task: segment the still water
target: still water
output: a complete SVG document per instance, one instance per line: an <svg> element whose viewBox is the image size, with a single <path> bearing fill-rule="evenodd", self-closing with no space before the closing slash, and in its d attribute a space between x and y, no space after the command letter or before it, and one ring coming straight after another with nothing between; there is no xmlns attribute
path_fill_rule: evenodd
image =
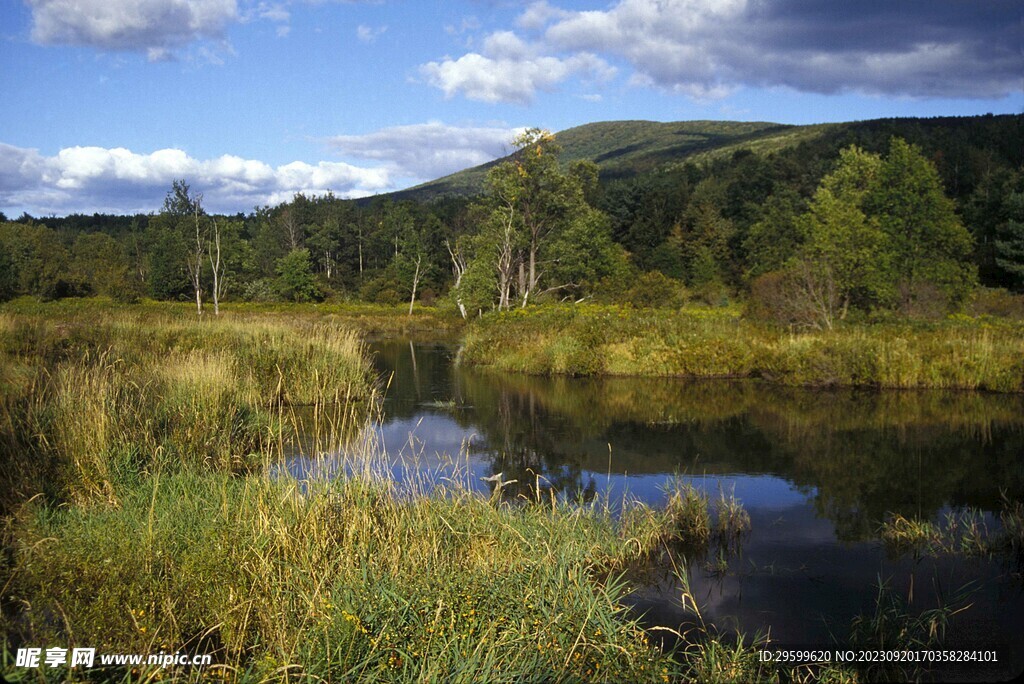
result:
<svg viewBox="0 0 1024 684"><path fill-rule="evenodd" d="M944 392L881 392L783 388L753 381L542 378L482 372L456 365L453 345L392 340L372 344L376 367L389 386L377 437L396 459L435 472L446 463L458 462L461 476L486 493L489 485L479 478L501 473L513 494L579 498L606 497L613 503L628 495L656 505L665 501L664 485L677 475L706 491L713 502L724 492L738 499L751 517L751 530L736 547L687 558L690 588L705 621L721 630L769 636L774 647L846 648L853 618L874 613L881 582L909 616L940 606L968 608L949 619L946 646L1000 648L1001 667L944 670L943 679L1005 679L1024 670L1024 589L1019 558L917 557L887 549L878 536L879 525L890 513L935 521L969 508L980 511L989 530L998 532L1001 497L1024 499L1024 397ZM668 567L642 578L630 601L646 624L684 628L696 619L681 606L681 585ZM295 457L287 468L300 477L331 474L331 459ZM396 477L408 476L404 466L395 464Z"/></svg>

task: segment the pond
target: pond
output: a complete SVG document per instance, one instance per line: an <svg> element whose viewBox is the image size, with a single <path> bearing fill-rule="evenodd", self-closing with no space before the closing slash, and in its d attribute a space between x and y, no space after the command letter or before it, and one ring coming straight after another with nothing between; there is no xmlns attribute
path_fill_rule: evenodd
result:
<svg viewBox="0 0 1024 684"><path fill-rule="evenodd" d="M846 648L854 618L875 613L881 583L903 613L913 617L943 605L949 612L969 606L949 619L945 647L999 649L998 668L971 665L943 670L943 679L977 680L1008 678L1024 669L1024 586L1019 559L900 553L882 543L878 528L892 514L938 522L967 510L977 510L979 523L996 533L1003 499L1024 499L1024 397L944 392L889 392L785 388L754 381L690 381L675 379L574 379L502 375L458 366L454 345L391 340L371 345L377 370L389 381L378 438L396 459L395 477L409 477L409 463L433 470L457 462L461 475L485 493L491 485L479 479L500 473L511 495L599 498L614 505L628 495L654 505L665 503L665 486L677 476L716 498L733 495L749 513L752 530L733 545L686 558L689 590L706 622L721 630L770 636L772 647ZM671 568L655 569L639 581L629 601L646 624L684 628L696 618L681 605L682 586ZM296 476L331 475L332 459L296 456L286 465Z"/></svg>

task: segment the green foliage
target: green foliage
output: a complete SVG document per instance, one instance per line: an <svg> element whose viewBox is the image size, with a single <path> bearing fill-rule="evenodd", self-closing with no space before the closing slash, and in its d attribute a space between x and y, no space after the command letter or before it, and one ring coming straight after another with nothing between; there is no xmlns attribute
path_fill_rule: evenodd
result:
<svg viewBox="0 0 1024 684"><path fill-rule="evenodd" d="M147 239L150 245L148 264L148 287L150 295L155 299L164 300L182 300L189 296L190 284L185 266L188 250L184 238L167 217L159 216L152 221L148 230Z"/></svg>
<svg viewBox="0 0 1024 684"><path fill-rule="evenodd" d="M502 370L538 374L721 377L759 377L782 384L820 386L858 386L884 388L953 388L1013 392L1024 392L1024 328L1015 323L956 318L921 328L896 323L837 327L834 331L795 332L740 319L738 310L689 307L677 311L633 309L611 306L582 305L545 307L491 315L470 324L460 357L463 362Z"/></svg>
<svg viewBox="0 0 1024 684"><path fill-rule="evenodd" d="M723 188L717 183L706 181L698 186L684 215L682 225L675 230L669 240L680 250L687 273L687 284L696 289L725 284L731 270L729 242L735 230L731 221L723 216L720 210Z"/></svg>
<svg viewBox="0 0 1024 684"><path fill-rule="evenodd" d="M11 257L8 253L6 243L0 238L0 302L5 301L13 297L17 293L18 283L18 273L15 269L15 265Z"/></svg>
<svg viewBox="0 0 1024 684"><path fill-rule="evenodd" d="M788 270L793 283L802 269L834 282L836 316L893 307L905 314L939 316L965 302L976 276L987 286L1021 290L1022 163L1019 139L1020 116L872 121L807 127L715 122L609 122L584 126L551 137L532 130L512 157L406 193L356 202L298 194L280 206L260 208L247 216L216 217L222 233L223 298L267 299L265 283L278 281L277 264L294 249L308 249L310 270L323 295L335 296L367 290L374 299L409 301L415 279L418 297L446 293L454 283L446 242L462 244L466 270L452 299L475 311L537 299L611 299L630 288L605 289L622 274L624 248L633 266L687 282L696 298L715 305L745 291L759 275L784 270L799 256L801 268ZM83 241L79 258L75 244L80 235L108 234L127 256L126 280L160 300L191 299L212 289L212 276L207 251L196 247L194 213L200 198L184 180L174 182L158 215L127 217L74 215L36 220L26 216L0 239L16 279L13 293L49 298L107 292L134 297L134 287L116 287L123 261L112 246ZM487 187L493 196L476 207L455 196L422 202L441 186L478 196ZM512 235L505 239L493 195L500 190L509 202ZM878 229L887 237L876 261L862 259ZM887 153L884 170L855 164L853 148L866 159ZM200 213L201 238L213 219ZM819 238L812 246L805 243L810 225ZM885 172L872 192L865 192L867 182ZM110 255L110 269L97 263L100 253ZM189 280L198 262L198 284Z"/></svg>
<svg viewBox="0 0 1024 684"><path fill-rule="evenodd" d="M560 296L576 299L588 296L599 291L605 279L614 279L628 269L627 257L622 248L612 242L609 234L607 217L599 211L582 207L563 233L555 238L546 253L551 256L551 264L548 268L547 275L551 282L567 284L557 292Z"/></svg>
<svg viewBox="0 0 1024 684"><path fill-rule="evenodd" d="M283 297L288 300L298 302L307 302L321 300L323 295L314 278L309 251L305 249L295 249L277 261L276 272L278 277L277 286Z"/></svg>
<svg viewBox="0 0 1024 684"><path fill-rule="evenodd" d="M72 249L72 260L71 269L78 279L85 283L92 293L108 296L123 301L136 301L141 294L141 284L134 275L123 246L109 235L102 233L86 233L78 236Z"/></svg>
<svg viewBox="0 0 1024 684"><path fill-rule="evenodd" d="M625 255L611 242L607 218L585 201L584 184L592 181L592 168L578 164L572 173L563 173L556 158L560 149L550 133L532 128L514 142L520 150L512 160L494 167L488 175L488 194L476 212L481 218L482 226L477 238L464 244L467 254L466 271L455 295L469 308L484 308L479 303L505 310L516 304L523 305L546 294L563 298L580 298L591 294L602 280L625 268ZM490 292L491 301L481 301Z"/></svg>
<svg viewBox="0 0 1024 684"><path fill-rule="evenodd" d="M403 301L403 284L398 275L396 268L392 267L381 272L377 276L366 281L360 289L359 294L360 299L367 302L390 305L395 305Z"/></svg>
<svg viewBox="0 0 1024 684"><path fill-rule="evenodd" d="M904 141L894 137L885 159L854 146L842 150L835 169L823 178L803 215L795 221L804 241L774 277L761 276L752 291L754 310L761 315L775 315L777 321L829 328L845 317L851 306L864 311L897 304L904 314L942 316L950 306L960 304L975 285L975 268L970 264L973 242L954 212L953 203L944 195L935 166ZM763 238L778 226L786 227L784 211L782 221L759 224L748 240L761 268L778 260Z"/></svg>
<svg viewBox="0 0 1024 684"><path fill-rule="evenodd" d="M887 241L879 226L876 217L866 215L863 208L864 198L878 183L881 158L854 147L842 151L836 169L824 178L808 207L808 211L802 218L805 241L797 256L819 274L827 274L843 312L853 303L865 306L885 300L890 284Z"/></svg>
<svg viewBox="0 0 1024 684"><path fill-rule="evenodd" d="M886 236L888 249L891 255L890 270L901 306L908 306L918 294L917 286L927 283L941 288L951 302L958 303L965 298L976 281L976 268L969 263L974 247L972 238L956 214L954 204L945 194L936 167L922 155L920 149L899 138L892 138L888 153L879 169L877 182L865 198L866 213L877 217L881 229Z"/></svg>
<svg viewBox="0 0 1024 684"><path fill-rule="evenodd" d="M24 224L6 223L0 226L0 238L17 279L17 291L46 300L81 294L84 284L69 273L70 255L54 230L44 225L32 223Z"/></svg>
<svg viewBox="0 0 1024 684"><path fill-rule="evenodd" d="M680 281L666 276L659 271L624 274L621 278L609 282L606 287L615 288L615 298L636 307L679 308L687 302L689 294L684 284ZM628 284L622 281L628 279Z"/></svg>
<svg viewBox="0 0 1024 684"><path fill-rule="evenodd" d="M795 255L805 239L804 226L799 219L805 208L805 203L792 189L783 189L768 197L760 217L751 227L742 245L746 255L746 266L745 278L752 279L769 272L779 270Z"/></svg>
<svg viewBox="0 0 1024 684"><path fill-rule="evenodd" d="M1017 291L1024 291L1024 192L1013 192L1005 200L1006 220L997 226L994 243L996 264L1010 279L1010 286Z"/></svg>

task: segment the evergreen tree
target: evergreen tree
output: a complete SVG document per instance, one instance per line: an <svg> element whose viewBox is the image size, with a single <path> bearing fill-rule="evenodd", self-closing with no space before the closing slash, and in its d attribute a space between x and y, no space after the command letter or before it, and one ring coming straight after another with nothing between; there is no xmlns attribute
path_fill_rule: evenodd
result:
<svg viewBox="0 0 1024 684"><path fill-rule="evenodd" d="M996 265L1009 277L1009 286L1013 289L1019 291L1024 290L1024 192L1014 192L1007 197L1004 203L1006 214L1006 220L997 226L994 247Z"/></svg>

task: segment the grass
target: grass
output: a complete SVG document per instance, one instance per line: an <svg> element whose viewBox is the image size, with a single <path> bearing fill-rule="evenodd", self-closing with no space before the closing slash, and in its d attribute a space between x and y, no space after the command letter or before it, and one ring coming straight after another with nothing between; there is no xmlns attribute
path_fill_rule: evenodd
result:
<svg viewBox="0 0 1024 684"><path fill-rule="evenodd" d="M891 513L879 528L879 537L891 554L898 555L909 552L918 556L946 554L953 554L974 557L1002 555L1017 559L1019 566L1024 544L1024 504L1009 499L1004 493L1002 497L1002 508L999 514L1000 526L995 530L991 530L982 512L972 508L947 512L939 523L904 516L896 513Z"/></svg>
<svg viewBox="0 0 1024 684"><path fill-rule="evenodd" d="M659 310L597 305L559 305L491 314L469 325L459 359L464 363L506 371L546 375L675 376L711 378L756 377L785 385L958 389L1024 392L1024 325L1002 319L955 317L936 323L895 323L851 324L832 331L797 332L743 319L739 308Z"/></svg>
<svg viewBox="0 0 1024 684"><path fill-rule="evenodd" d="M347 328L364 336L394 337L415 335L419 338L432 336L449 337L463 329L464 321L454 309L417 304L412 315L408 315L408 304L389 305L354 302L332 302L317 303L278 303L222 302L220 319L243 323L251 321L278 322L293 326L306 326L318 323ZM183 320L196 319L195 303L145 300L137 304L120 303L104 297L62 299L50 302L41 302L33 297L24 296L3 304L2 309L6 314L45 318L103 316L115 313L142 316L150 320L157 318ZM203 318L214 319L209 311Z"/></svg>
<svg viewBox="0 0 1024 684"><path fill-rule="evenodd" d="M337 442L352 426L351 410L357 399L369 400L374 392L362 342L353 331L327 322L284 322L271 317L199 321L144 309L116 311L76 311L63 315L0 314L0 404L4 409L0 432L0 454L6 466L0 477L9 495L1 497L8 504L44 492L52 502L116 501L117 483L160 471L244 472L261 466L268 454L282 451L291 432L291 410L297 406L313 406L315 416L328 422L319 432Z"/></svg>
<svg viewBox="0 0 1024 684"><path fill-rule="evenodd" d="M3 626L5 653L23 646L96 647L100 653L212 653L217 666L204 670L90 670L90 679L121 681L214 676L239 681L545 680L660 681L681 673L681 664L654 646L624 604L623 569L652 553L665 517L659 510L617 519L610 506L512 505L477 495L456 479L434 489L416 481L399 487L385 471L386 455L360 450L346 464L344 477L322 483L269 475L268 466L296 447L299 415L310 415L317 454L351 442L373 445L357 435L375 404L368 360L358 336L329 317L247 312L199 321L169 306L106 308L88 304L26 310L19 305L0 313L0 456L3 460ZM77 672L60 669L45 673L54 679L74 678ZM7 664L3 676L26 673Z"/></svg>
<svg viewBox="0 0 1024 684"><path fill-rule="evenodd" d="M895 593L886 581L879 576L873 612L856 617L852 622L849 644L855 649L900 651L923 650L940 648L944 642L946 632L953 617L969 609L971 605L970 597L975 588L967 584L943 601L936 607L916 614L909 611L908 603ZM867 681L921 681L928 671L927 664L891 662L878 662L861 665L860 669Z"/></svg>
<svg viewBox="0 0 1024 684"><path fill-rule="evenodd" d="M546 506L501 507L458 487L410 496L381 476L359 476L303 487L295 481L246 476L180 474L151 480L124 497L119 508L55 510L41 505L28 505L18 516L17 572L12 591L33 638L42 643L88 643L114 652L211 651L227 676L250 680L284 676L294 680L367 681L534 679L558 671L564 680L595 679L659 680L672 661L648 644L643 630L625 615L623 583L613 579L598 583L593 575L604 563L632 554L633 545L602 511L552 510Z"/></svg>
<svg viewBox="0 0 1024 684"><path fill-rule="evenodd" d="M219 319L197 320L178 306L107 307L86 303L45 306L21 302L0 310L0 491L4 553L0 562L4 651L0 677L23 676L8 656L20 646L96 647L100 653L212 653L215 665L204 670L125 668L89 671L93 682L215 678L233 681L736 681L849 681L843 673L805 668L787 671L757 661L761 639L728 638L703 623L676 648L660 649L626 606L631 572L683 547L737 549L751 522L735 498L721 491L715 501L677 479L663 508L626 503L509 502L470 491L467 476L395 482L360 430L374 410L374 386L362 341L335 316L299 310L230 311ZM347 456L340 478L311 482L270 475L268 466L295 448L321 454L354 444L364 445ZM56 669L40 677L66 681L82 672ZM1020 512L1008 509L1009 522L1019 548ZM314 434L312 441L298 442L299 431Z"/></svg>

